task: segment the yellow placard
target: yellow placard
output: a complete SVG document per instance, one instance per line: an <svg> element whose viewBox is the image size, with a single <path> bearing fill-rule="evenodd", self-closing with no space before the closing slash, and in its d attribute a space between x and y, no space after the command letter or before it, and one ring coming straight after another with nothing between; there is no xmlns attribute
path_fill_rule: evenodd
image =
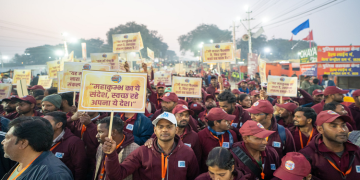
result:
<svg viewBox="0 0 360 180"><path fill-rule="evenodd" d="M57 72L59 71L63 71L64 65L63 67L64 61L62 60L54 60L56 61L51 61L47 62L48 70L49 79L50 78L57 78Z"/></svg>
<svg viewBox="0 0 360 180"><path fill-rule="evenodd" d="M171 73L169 72L161 71L157 71L159 72L155 72L154 75L154 83L155 85L159 83L157 82L162 82L166 84L164 85L169 85L169 86L173 85L171 83Z"/></svg>
<svg viewBox="0 0 360 180"><path fill-rule="evenodd" d="M58 79L57 84L58 93L62 93L71 92L69 91L65 91L63 88L62 84L64 83L63 72L64 71L58 71L57 76L57 81Z"/></svg>
<svg viewBox="0 0 360 180"><path fill-rule="evenodd" d="M203 47L202 52L203 50L202 56L203 54L203 62L206 63L229 62L233 62L235 61L234 54L234 47L232 42L228 42L230 43L222 43L208 44L204 44Z"/></svg>
<svg viewBox="0 0 360 180"><path fill-rule="evenodd" d="M266 72L267 74L266 67L266 61L262 60L259 56L259 72L261 83L262 86L266 85L267 81Z"/></svg>
<svg viewBox="0 0 360 180"><path fill-rule="evenodd" d="M125 60L120 59L119 62L119 72L126 72L124 65L125 65Z"/></svg>
<svg viewBox="0 0 360 180"><path fill-rule="evenodd" d="M75 62L65 62L64 64L64 68L62 82L61 86L62 86L61 90L64 91L79 91L80 89L81 82L82 70L90 70L109 71L110 69L110 64L91 63Z"/></svg>
<svg viewBox="0 0 360 180"><path fill-rule="evenodd" d="M52 87L55 88L56 87L57 89L58 85L58 79L57 78L53 78L52 83Z"/></svg>
<svg viewBox="0 0 360 180"><path fill-rule="evenodd" d="M172 92L176 93L178 97L194 97L201 98L202 79L200 78L195 78L183 77L173 76L172 83Z"/></svg>
<svg viewBox="0 0 360 180"><path fill-rule="evenodd" d="M47 75L41 75L43 76L39 76L38 85L44 86L43 87L44 89L48 89L51 88L53 79L49 78L49 76Z"/></svg>
<svg viewBox="0 0 360 180"><path fill-rule="evenodd" d="M113 72L97 71L93 71L83 70L82 75L81 85L78 110L81 111L109 112L113 111L118 112L123 112L144 113L145 111L146 90L147 82L147 73L121 73Z"/></svg>
<svg viewBox="0 0 360 180"><path fill-rule="evenodd" d="M27 70L17 69L18 70L14 70L14 73L13 80L12 84L15 85L17 84L17 81L24 79L26 80L26 85L30 85L31 79L31 70Z"/></svg>
<svg viewBox="0 0 360 180"><path fill-rule="evenodd" d="M0 83L0 99L2 99L10 97L10 96L12 89L12 85L10 84L4 83Z"/></svg>
<svg viewBox="0 0 360 180"><path fill-rule="evenodd" d="M113 45L113 53L133 52L137 52L144 48L143 43L140 32L136 33L118 34L114 34L112 35Z"/></svg>
<svg viewBox="0 0 360 180"><path fill-rule="evenodd" d="M179 73L179 75L185 75L185 70L182 63L178 63L180 64L175 64L175 69L174 69L176 73Z"/></svg>
<svg viewBox="0 0 360 180"><path fill-rule="evenodd" d="M154 60L154 51L150 50L152 49L147 48L147 54L150 59Z"/></svg>
<svg viewBox="0 0 360 180"><path fill-rule="evenodd" d="M118 71L119 69L119 65L118 54L114 53L91 53L90 55L92 64L93 63L110 64L111 64L111 71Z"/></svg>
<svg viewBox="0 0 360 180"><path fill-rule="evenodd" d="M293 97L297 97L297 77L289 77L277 76L273 76L269 75L268 77L267 92L268 95L279 96Z"/></svg>

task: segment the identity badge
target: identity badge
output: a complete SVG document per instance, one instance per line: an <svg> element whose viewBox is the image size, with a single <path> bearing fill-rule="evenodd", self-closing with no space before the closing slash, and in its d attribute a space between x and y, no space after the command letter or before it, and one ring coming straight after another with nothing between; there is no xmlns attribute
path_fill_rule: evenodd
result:
<svg viewBox="0 0 360 180"><path fill-rule="evenodd" d="M272 146L278 148L282 147L281 146L281 143L279 142L273 141Z"/></svg>
<svg viewBox="0 0 360 180"><path fill-rule="evenodd" d="M230 148L229 142L223 142L222 147L226 148Z"/></svg>
<svg viewBox="0 0 360 180"><path fill-rule="evenodd" d="M133 126L135 125L129 124L126 126L126 129L133 131Z"/></svg>
<svg viewBox="0 0 360 180"><path fill-rule="evenodd" d="M237 123L232 123L231 126L235 128L237 128Z"/></svg>
<svg viewBox="0 0 360 180"><path fill-rule="evenodd" d="M275 164L270 164L271 166L271 170L276 170L276 168Z"/></svg>
<svg viewBox="0 0 360 180"><path fill-rule="evenodd" d="M185 161L178 161L178 167L185 167Z"/></svg>
<svg viewBox="0 0 360 180"><path fill-rule="evenodd" d="M57 158L63 158L64 154L65 153L56 152L55 155Z"/></svg>
<svg viewBox="0 0 360 180"><path fill-rule="evenodd" d="M360 173L360 166L358 164L356 167L356 172L359 173Z"/></svg>
<svg viewBox="0 0 360 180"><path fill-rule="evenodd" d="M240 123L240 127L242 127L243 123L241 121Z"/></svg>
<svg viewBox="0 0 360 180"><path fill-rule="evenodd" d="M191 144L185 143L184 142L185 145L191 148Z"/></svg>

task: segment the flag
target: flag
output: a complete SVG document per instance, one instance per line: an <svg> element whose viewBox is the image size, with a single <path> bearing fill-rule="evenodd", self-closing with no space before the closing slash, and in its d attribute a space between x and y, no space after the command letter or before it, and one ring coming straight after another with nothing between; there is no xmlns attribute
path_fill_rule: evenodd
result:
<svg viewBox="0 0 360 180"><path fill-rule="evenodd" d="M312 41L313 40L313 36L312 29L309 33L309 35L303 39L301 40L308 41Z"/></svg>
<svg viewBox="0 0 360 180"><path fill-rule="evenodd" d="M254 38L258 38L264 31L263 27L261 27L256 33L251 36Z"/></svg>
<svg viewBox="0 0 360 180"><path fill-rule="evenodd" d="M293 34L291 38L289 41L293 41Z"/></svg>
<svg viewBox="0 0 360 180"><path fill-rule="evenodd" d="M309 19L307 20L298 26L293 30L292 29L292 34L296 35L301 31L304 29L309 28L310 24L309 26Z"/></svg>

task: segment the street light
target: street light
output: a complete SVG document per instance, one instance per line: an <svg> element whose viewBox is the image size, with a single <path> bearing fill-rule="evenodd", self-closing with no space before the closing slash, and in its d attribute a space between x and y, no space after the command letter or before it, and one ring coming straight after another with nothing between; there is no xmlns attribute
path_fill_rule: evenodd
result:
<svg viewBox="0 0 360 180"><path fill-rule="evenodd" d="M301 52L298 52L298 55L301 55Z"/></svg>
<svg viewBox="0 0 360 180"><path fill-rule="evenodd" d="M248 10L249 6L247 5L245 5L244 8L246 10Z"/></svg>
<svg viewBox="0 0 360 180"><path fill-rule="evenodd" d="M235 18L237 19L235 20L240 21L241 19L241 17L239 16Z"/></svg>
<svg viewBox="0 0 360 180"><path fill-rule="evenodd" d="M48 58L51 59L51 57Z"/></svg>
<svg viewBox="0 0 360 180"><path fill-rule="evenodd" d="M69 35L68 34L67 32L63 32L62 35L63 36L65 37Z"/></svg>
<svg viewBox="0 0 360 180"><path fill-rule="evenodd" d="M263 23L269 22L267 21L270 20L266 17L265 17L262 19Z"/></svg>
<svg viewBox="0 0 360 180"><path fill-rule="evenodd" d="M78 41L78 39L76 38L72 38L68 41L72 43L77 43Z"/></svg>
<svg viewBox="0 0 360 180"><path fill-rule="evenodd" d="M265 52L268 53L272 50L271 49L267 47L267 48L264 49Z"/></svg>
<svg viewBox="0 0 360 180"><path fill-rule="evenodd" d="M201 42L199 45L200 49L201 47L202 49L204 42Z"/></svg>
<svg viewBox="0 0 360 180"><path fill-rule="evenodd" d="M54 53L58 56L63 56L64 52L62 50L58 50Z"/></svg>
<svg viewBox="0 0 360 180"><path fill-rule="evenodd" d="M211 38L210 42L213 43L213 40Z"/></svg>
<svg viewBox="0 0 360 180"><path fill-rule="evenodd" d="M10 58L7 56L2 56L2 59L6 60Z"/></svg>

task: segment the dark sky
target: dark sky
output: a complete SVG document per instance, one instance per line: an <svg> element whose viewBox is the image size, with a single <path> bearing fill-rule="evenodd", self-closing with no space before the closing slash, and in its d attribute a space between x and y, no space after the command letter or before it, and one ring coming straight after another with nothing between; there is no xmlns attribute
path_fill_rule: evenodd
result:
<svg viewBox="0 0 360 180"><path fill-rule="evenodd" d="M192 30L201 23L215 24L222 29L229 29L232 24L238 17L245 18L245 6L249 5L256 19L250 23L252 27L267 19L268 21L263 23L266 37L284 38L290 39L292 29L306 20L310 18L310 27L314 32L314 39L320 45L360 45L360 38L359 34L360 26L359 20L360 14L360 0L338 0L321 11L309 13L299 17L270 26L266 25L279 21L310 9L325 2L331 2L332 0L219 0L137 0L133 1L113 0L0 0L0 52L5 56L11 57L16 53L22 54L26 48L46 44L54 45L61 42L61 32L69 32L69 37L84 38L100 38L106 41L106 33L110 28L132 21L146 25L150 30L156 30L162 35L170 50L175 50L179 56L180 51L177 38L182 35ZM237 21L237 39L246 33L241 24ZM309 30L303 30L293 39L301 39L307 36ZM311 2L307 6L305 2Z"/></svg>

